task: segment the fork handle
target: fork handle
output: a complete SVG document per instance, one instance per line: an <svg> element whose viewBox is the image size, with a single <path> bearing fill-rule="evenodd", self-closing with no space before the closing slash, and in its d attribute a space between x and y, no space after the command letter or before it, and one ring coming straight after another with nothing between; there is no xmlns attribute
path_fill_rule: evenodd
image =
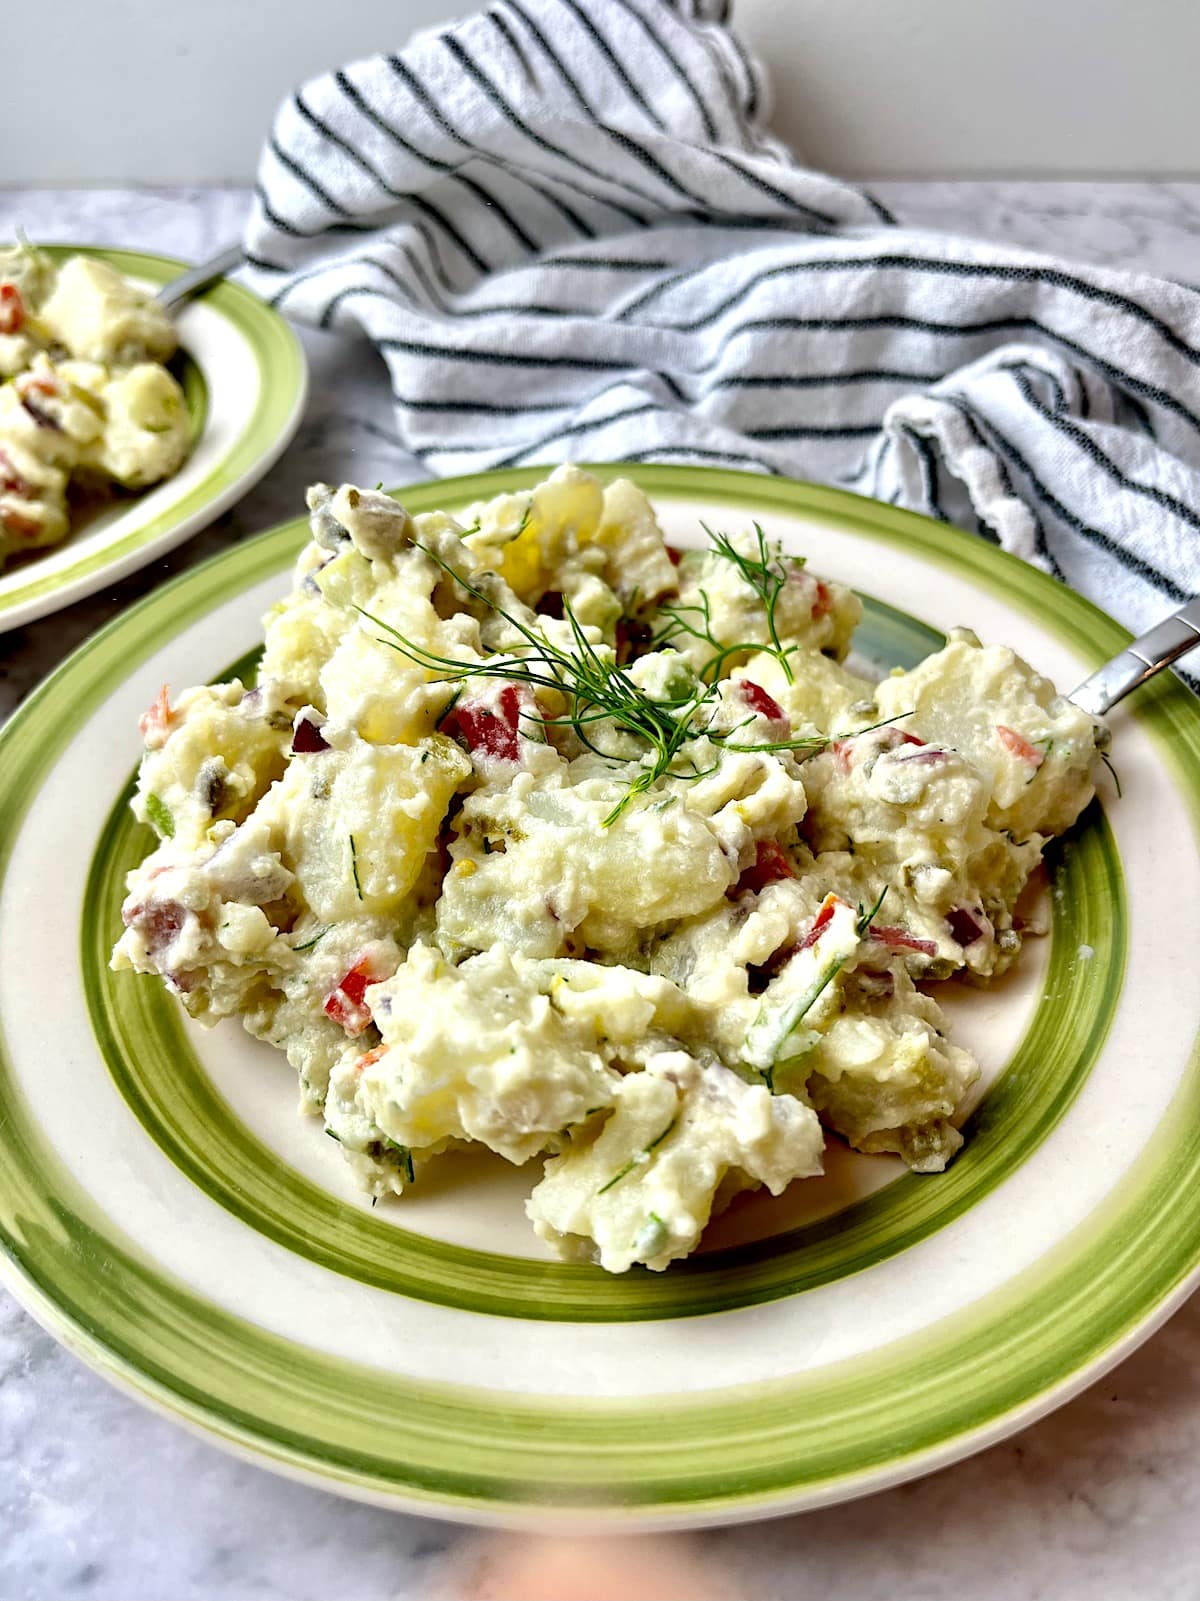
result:
<svg viewBox="0 0 1200 1601"><path fill-rule="evenodd" d="M1118 655L1106 663L1075 689L1067 699L1093 717L1101 716L1139 685L1200 643L1200 596L1196 596L1132 643Z"/></svg>
<svg viewBox="0 0 1200 1601"><path fill-rule="evenodd" d="M187 301L214 282L225 277L243 263L244 257L240 243L226 247L217 254L180 274L165 285L155 297L159 305L169 312Z"/></svg>

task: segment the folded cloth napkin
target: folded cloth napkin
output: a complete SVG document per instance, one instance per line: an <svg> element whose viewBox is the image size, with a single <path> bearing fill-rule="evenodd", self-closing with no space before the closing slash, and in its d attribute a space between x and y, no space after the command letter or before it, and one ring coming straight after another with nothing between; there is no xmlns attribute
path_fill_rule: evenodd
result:
<svg viewBox="0 0 1200 1601"><path fill-rule="evenodd" d="M377 344L389 367L402 443L437 475L568 459L715 463L826 481L929 513L997 543L1072 584L1138 632L1200 588L1200 294L1174 283L1058 261L1020 249L900 228L865 190L803 168L764 128L765 76L726 23L723 0L494 0L480 15L415 37L401 54L358 62L309 82L280 108L261 160L256 204L245 238L253 285L290 316L324 327L360 331Z"/></svg>

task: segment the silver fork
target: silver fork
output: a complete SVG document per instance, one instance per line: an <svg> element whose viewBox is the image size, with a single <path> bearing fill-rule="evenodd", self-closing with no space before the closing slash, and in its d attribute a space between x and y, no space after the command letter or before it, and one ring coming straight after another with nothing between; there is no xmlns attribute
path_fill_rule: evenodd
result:
<svg viewBox="0 0 1200 1601"><path fill-rule="evenodd" d="M1086 679L1065 698L1093 717L1100 717L1138 686L1200 644L1200 596L1196 596L1136 640Z"/></svg>
<svg viewBox="0 0 1200 1601"><path fill-rule="evenodd" d="M225 247L218 253L184 272L168 282L155 296L156 301L167 311L172 311L218 280L222 279L242 264L244 257L240 243Z"/></svg>

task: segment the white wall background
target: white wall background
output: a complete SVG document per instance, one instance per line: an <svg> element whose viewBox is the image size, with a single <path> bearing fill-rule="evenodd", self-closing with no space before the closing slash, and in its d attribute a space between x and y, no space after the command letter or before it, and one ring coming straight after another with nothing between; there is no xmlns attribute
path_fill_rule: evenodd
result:
<svg viewBox="0 0 1200 1601"><path fill-rule="evenodd" d="M1196 80L1200 59L1200 0L735 0L735 15L745 37L770 63L775 85L774 126L815 164L850 175L901 176L1015 175L1200 176ZM250 176L264 128L279 97L301 79L338 62L400 45L414 29L467 12L471 0L290 0L0 0L5 88L0 100L0 184L236 181Z"/></svg>

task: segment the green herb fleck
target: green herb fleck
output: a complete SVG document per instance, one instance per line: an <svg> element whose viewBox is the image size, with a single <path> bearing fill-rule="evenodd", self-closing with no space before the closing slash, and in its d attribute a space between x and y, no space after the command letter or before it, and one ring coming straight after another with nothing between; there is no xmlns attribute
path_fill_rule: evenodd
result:
<svg viewBox="0 0 1200 1601"><path fill-rule="evenodd" d="M381 1133L382 1144L397 1154L407 1183L411 1184L415 1182L415 1173L413 1161L410 1149L392 1139L388 1135Z"/></svg>
<svg viewBox="0 0 1200 1601"><path fill-rule="evenodd" d="M878 913L888 892L889 886L885 885L874 904L869 911L864 912L861 902L857 907L858 919L856 926L856 931L860 939L866 936L871 924Z"/></svg>
<svg viewBox="0 0 1200 1601"><path fill-rule="evenodd" d="M460 682L454 688L445 706L435 719L435 727L440 726L452 713L462 695L465 685ZM381 641L381 643L390 644L390 641ZM383 623L378 626L388 626Z"/></svg>
<svg viewBox="0 0 1200 1601"><path fill-rule="evenodd" d="M647 1259L658 1252L666 1241L669 1231L665 1222L659 1215L651 1211L634 1240L634 1251L639 1258Z"/></svg>
<svg viewBox="0 0 1200 1601"><path fill-rule="evenodd" d="M156 794L147 793L144 803L147 817L161 838L169 839L175 836L175 821L171 810Z"/></svg>
<svg viewBox="0 0 1200 1601"><path fill-rule="evenodd" d="M498 542L502 547L514 543L521 536L528 524L532 513L532 503L528 503L525 508L520 521L515 529L503 533ZM478 531L478 524L475 529L468 531L473 532Z"/></svg>
<svg viewBox="0 0 1200 1601"><path fill-rule="evenodd" d="M1033 770L1026 782L1024 787L1028 787L1038 775L1042 768L1045 762L1049 757L1054 747L1054 741L1052 737L1044 742L1044 748L1042 760ZM1038 742L1040 747L1042 742Z"/></svg>
<svg viewBox="0 0 1200 1601"><path fill-rule="evenodd" d="M321 928L317 933L304 943L291 947L296 952L301 952L306 951L312 948L330 931L329 928Z"/></svg>
<svg viewBox="0 0 1200 1601"><path fill-rule="evenodd" d="M356 843L352 833L349 837L353 878L357 896L361 903L363 898L358 866Z"/></svg>
<svg viewBox="0 0 1200 1601"><path fill-rule="evenodd" d="M770 1092L774 1093L774 1072L779 1063L779 1050L845 965L846 956L835 958L819 971L807 990L782 1004L774 1018L765 1004L747 1029L748 1057L772 1052L771 1058L764 1066L748 1059L746 1063L759 1073ZM889 891L886 885L870 909L866 910L860 903L857 908L856 933L859 939L865 938ZM749 1040L756 1032L763 1042L756 1045Z"/></svg>
<svg viewBox="0 0 1200 1601"><path fill-rule="evenodd" d="M1122 798L1122 790L1118 774L1114 765L1108 755L1104 752L1099 752L1100 758L1108 770L1114 782L1116 789L1118 798Z"/></svg>
<svg viewBox="0 0 1200 1601"><path fill-rule="evenodd" d="M628 1160L621 1169L596 1191L597 1196L604 1194L618 1183L657 1148L673 1131L678 1123L680 1114L677 1112L660 1134L636 1155Z"/></svg>

